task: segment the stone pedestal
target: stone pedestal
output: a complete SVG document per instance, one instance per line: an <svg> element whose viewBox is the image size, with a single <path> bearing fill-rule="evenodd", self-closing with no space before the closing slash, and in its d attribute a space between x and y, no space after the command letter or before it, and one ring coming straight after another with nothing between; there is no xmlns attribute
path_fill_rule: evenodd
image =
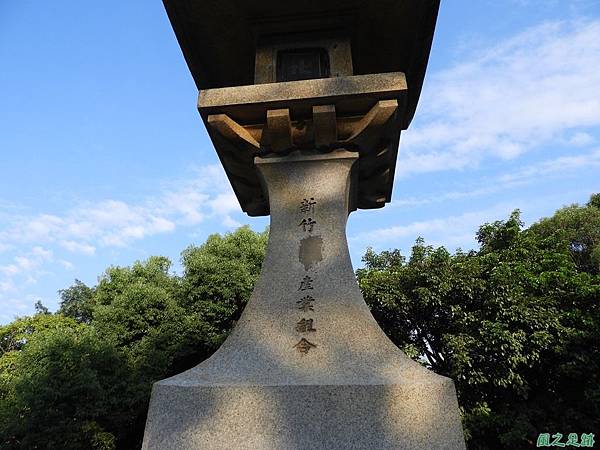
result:
<svg viewBox="0 0 600 450"><path fill-rule="evenodd" d="M261 450L290 449L441 449L455 450L465 448L454 386L451 380L428 371L405 356L384 334L371 315L358 288L348 252L345 229L351 201L353 166L358 158L354 152L339 151L326 154L293 154L285 157L255 158L268 192L271 217L269 244L261 275L249 302L233 333L213 356L195 368L154 385L143 445L144 450L246 449Z"/></svg>

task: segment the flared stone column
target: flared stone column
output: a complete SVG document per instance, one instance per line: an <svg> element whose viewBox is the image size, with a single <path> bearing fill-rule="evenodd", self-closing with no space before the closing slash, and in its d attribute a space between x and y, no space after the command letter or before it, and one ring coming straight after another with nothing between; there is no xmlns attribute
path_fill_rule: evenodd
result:
<svg viewBox="0 0 600 450"><path fill-rule="evenodd" d="M352 189L352 169L358 154L343 151L324 154L297 154L255 160L269 195L271 224L268 248L261 274L249 303L232 334L213 356L195 368L154 385L143 446L145 450L243 449L264 450L287 449L445 449L452 450L465 448L454 386L451 380L434 374L407 358L384 334L371 315L358 288L349 256L345 232Z"/></svg>

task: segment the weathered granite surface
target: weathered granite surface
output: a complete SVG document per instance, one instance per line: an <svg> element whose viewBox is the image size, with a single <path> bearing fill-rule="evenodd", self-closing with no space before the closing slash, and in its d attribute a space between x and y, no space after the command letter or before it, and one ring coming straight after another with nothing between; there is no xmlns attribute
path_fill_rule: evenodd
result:
<svg viewBox="0 0 600 450"><path fill-rule="evenodd" d="M365 112L378 100L399 98L408 91L405 74L400 72L374 74L305 80L210 89L199 91L198 108L204 116L215 112L224 113L243 123L257 123L264 120L266 110L281 107L289 108L295 116L301 116L303 107L309 99L314 105L322 98L326 104L335 103L338 112L349 114L359 114Z"/></svg>
<svg viewBox="0 0 600 450"><path fill-rule="evenodd" d="M345 232L351 194L352 167L358 157L354 153L339 151L326 154L298 155L255 160L268 189L271 214L271 230L266 258L252 297L235 330L215 355L195 368L154 385L143 446L144 450L243 449L453 449L465 449L453 381L426 370L406 357L384 334L371 315L358 288L349 257Z"/></svg>

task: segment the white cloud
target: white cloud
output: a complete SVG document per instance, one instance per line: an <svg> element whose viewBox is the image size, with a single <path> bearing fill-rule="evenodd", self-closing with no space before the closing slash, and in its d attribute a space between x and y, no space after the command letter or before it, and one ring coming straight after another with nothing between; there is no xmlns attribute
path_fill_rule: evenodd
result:
<svg viewBox="0 0 600 450"><path fill-rule="evenodd" d="M8 277L11 277L19 273L20 273L20 269L18 265L13 264L10 264L6 265L0 266L0 273L1 273Z"/></svg>
<svg viewBox="0 0 600 450"><path fill-rule="evenodd" d="M238 210L240 207L237 198L233 192L229 192L218 195L208 203L210 207L212 212L217 215L226 215Z"/></svg>
<svg viewBox="0 0 600 450"><path fill-rule="evenodd" d="M536 177L545 176L559 173L563 175L578 169L600 167L600 149L586 154L560 157L524 167L512 174L509 174L499 177L499 181L506 184L530 180Z"/></svg>
<svg viewBox="0 0 600 450"><path fill-rule="evenodd" d="M371 245L379 245L384 244L398 246L401 242L411 246L417 236L423 237L428 245L439 246L443 245L449 248L472 248L476 246L475 233L483 223L498 220L506 219L514 208L504 204L499 204L491 208L478 211L468 212L458 215L412 222L412 223L370 230L366 232L360 233L350 239L354 242L367 243Z"/></svg>
<svg viewBox="0 0 600 450"><path fill-rule="evenodd" d="M70 271L74 270L75 267L74 264L69 261L65 260L58 260L58 263L62 265L64 269Z"/></svg>
<svg viewBox="0 0 600 450"><path fill-rule="evenodd" d="M14 259L17 264L17 265L20 270L27 271L32 269L36 267L36 261L32 259L22 256L18 256L14 258Z"/></svg>
<svg viewBox="0 0 600 450"><path fill-rule="evenodd" d="M165 195L165 200L164 211L168 213L172 213L180 215L182 223L189 225L193 225L201 223L207 217L202 210L203 205L210 199L209 195L195 190L193 186L187 186L184 190L177 192L169 193Z"/></svg>
<svg viewBox="0 0 600 450"><path fill-rule="evenodd" d="M569 138L566 142L569 145L579 147L583 147L591 144L596 140L590 134L583 132L577 132Z"/></svg>
<svg viewBox="0 0 600 450"><path fill-rule="evenodd" d="M32 248L31 254L43 260L52 260L53 255L52 251L39 246L36 246Z"/></svg>
<svg viewBox="0 0 600 450"><path fill-rule="evenodd" d="M70 252L75 253L80 253L86 255L91 255L95 254L96 248L92 245L86 243L73 241L74 240L63 240L58 244Z"/></svg>
<svg viewBox="0 0 600 450"><path fill-rule="evenodd" d="M14 298L8 298L2 300L2 313L0 313L0 322L6 322L12 320L15 316L29 312L32 308L34 302L28 303L28 301ZM7 314L6 311L10 311L12 313Z"/></svg>
<svg viewBox="0 0 600 450"><path fill-rule="evenodd" d="M173 231L176 227L174 223L162 217L149 217L147 222L141 223L134 221L134 224L118 228L116 232L103 236L101 240L102 244L109 247L125 247L130 241L143 239L145 237L168 232Z"/></svg>
<svg viewBox="0 0 600 450"><path fill-rule="evenodd" d="M38 216L21 221L18 225L18 229L14 229L8 232L0 233L0 239L6 236L17 241L32 242L47 240L51 240L53 235L60 231L64 225L64 221L59 217L53 215L41 214Z"/></svg>
<svg viewBox="0 0 600 450"><path fill-rule="evenodd" d="M12 280L8 279L0 279L0 295L3 294L12 292L16 291L16 288Z"/></svg>
<svg viewBox="0 0 600 450"><path fill-rule="evenodd" d="M56 252L62 251L89 256L94 255L101 247L125 247L136 241L160 234L173 232L177 227L197 225L208 218L219 220L226 228L236 227L241 225L230 216L239 210L238 202L232 192L223 170L218 164L193 169L193 176L188 179L178 180L162 185L157 195L136 203L115 199L108 199L94 203L88 202L74 206L62 214L41 213L35 216L22 215L24 211L12 208L12 215L3 211L3 222L8 225L0 231L0 251L7 262L0 262L0 305L15 301L6 299L8 295L14 297L25 292L25 286L34 284L43 272L44 263L54 262L65 270L73 270L74 264L64 259L56 259L51 248ZM26 309L31 310L32 301Z"/></svg>
<svg viewBox="0 0 600 450"><path fill-rule="evenodd" d="M222 219L221 224L225 227L226 227L230 229L234 229L239 227L243 225L242 224L231 217L232 216L227 215Z"/></svg>
<svg viewBox="0 0 600 450"><path fill-rule="evenodd" d="M13 263L1 266L0 267L0 273L5 277L3 282L8 283L11 278L23 273L33 278L31 274L46 262L53 260L53 253L52 251L39 246L35 246L28 252L14 256L13 259Z"/></svg>
<svg viewBox="0 0 600 450"><path fill-rule="evenodd" d="M2 307L0 310L0 323L6 323L12 321L17 317L33 313L33 307L36 301L40 299L39 296L30 295L26 295L22 297L17 297L13 296L0 299L0 304Z"/></svg>
<svg viewBox="0 0 600 450"><path fill-rule="evenodd" d="M391 207L417 206L467 198L481 197L508 189L532 183L541 177L557 176L562 177L567 177L584 170L600 168L600 148L590 152L577 155L558 157L523 166L509 173L484 179L479 183L467 189L443 192L420 197L407 197L394 200Z"/></svg>
<svg viewBox="0 0 600 450"><path fill-rule="evenodd" d="M94 204L88 203L74 207L61 216L53 214L43 214L33 217L16 216L13 221L13 226L0 232L0 244L3 249L14 243L53 243L72 253L92 255L97 251L98 246L109 247L124 247L135 241L159 234L172 232L179 226L188 226L198 224L207 218L219 218L229 226L237 223L229 215L240 208L221 167L216 165L194 169L192 179L173 182L165 186L159 194L138 204L130 204L121 200L109 199ZM5 265L2 272L11 272L15 269Z"/></svg>
<svg viewBox="0 0 600 450"><path fill-rule="evenodd" d="M415 123L404 135L397 172L400 176L417 173L473 167L486 158L512 159L539 146L570 135L574 145L584 145L591 142L584 131L574 131L586 127L600 126L600 96L597 91L600 84L600 20L580 22L557 22L544 24L533 28L465 60L450 69L433 74L426 83Z"/></svg>

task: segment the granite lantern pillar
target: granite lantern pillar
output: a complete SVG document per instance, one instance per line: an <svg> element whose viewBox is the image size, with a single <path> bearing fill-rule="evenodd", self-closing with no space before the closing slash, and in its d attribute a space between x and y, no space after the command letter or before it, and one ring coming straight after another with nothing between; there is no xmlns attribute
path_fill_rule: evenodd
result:
<svg viewBox="0 0 600 450"><path fill-rule="evenodd" d="M437 0L317 1L289 4L280 1L206 0L164 0L172 24L200 92L198 108L243 210L252 216L271 214L271 227L266 257L252 297L231 335L213 356L195 368L154 384L143 447L149 449L465 449L453 381L430 372L408 358L386 337L369 312L356 283L347 248L345 230L348 214L357 209L381 208L390 200L400 133L410 123L416 107L430 49L439 4Z"/></svg>

